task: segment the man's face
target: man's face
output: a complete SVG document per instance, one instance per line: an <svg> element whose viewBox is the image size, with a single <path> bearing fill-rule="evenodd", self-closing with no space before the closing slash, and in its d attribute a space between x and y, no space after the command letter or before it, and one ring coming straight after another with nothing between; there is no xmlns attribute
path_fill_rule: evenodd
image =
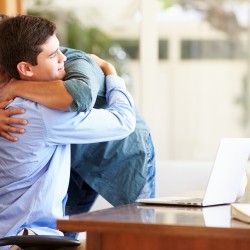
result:
<svg viewBox="0 0 250 250"><path fill-rule="evenodd" d="M38 55L37 60L37 65L29 67L32 69L33 74L29 79L29 80L38 81L45 81L62 80L64 77L66 73L64 69L64 62L66 58L61 52L59 49L59 42L56 36L57 35L53 35L41 46L42 50L42 52Z"/></svg>

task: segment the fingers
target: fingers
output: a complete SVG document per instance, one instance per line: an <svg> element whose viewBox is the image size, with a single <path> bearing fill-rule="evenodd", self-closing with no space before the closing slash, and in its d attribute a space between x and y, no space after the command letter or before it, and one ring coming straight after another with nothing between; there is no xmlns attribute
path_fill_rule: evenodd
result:
<svg viewBox="0 0 250 250"><path fill-rule="evenodd" d="M5 109L1 108L2 105L2 107L12 101L9 101L5 102L1 102L0 105L0 113L5 117L0 120L3 121L7 124L12 124L27 125L27 120L22 119L14 117L11 116L25 113L25 110L21 108L12 108L4 110Z"/></svg>
<svg viewBox="0 0 250 250"><path fill-rule="evenodd" d="M6 122L8 124L12 124L23 125L27 125L28 124L27 120L17 118L9 117ZM13 131L8 131L11 132Z"/></svg>
<svg viewBox="0 0 250 250"><path fill-rule="evenodd" d="M26 131L22 128L20 128L12 126L13 124L22 125L27 125L27 120L22 119L14 117L11 116L25 113L25 110L20 108L16 108L6 109L5 111L4 107L6 107L12 100L4 102L2 102L0 104L0 111L1 117L0 122L1 120L0 127L0 137L6 138L5 139L13 142L18 141L18 138L17 137L10 134L11 133L18 134L22 134Z"/></svg>
<svg viewBox="0 0 250 250"><path fill-rule="evenodd" d="M4 111L6 115L7 116L8 116L6 123L10 124L27 125L27 120L22 119L14 117L11 116L25 113L25 110L21 108L10 108L12 109L8 109Z"/></svg>
<svg viewBox="0 0 250 250"><path fill-rule="evenodd" d="M23 134L26 131L22 128L21 128L10 126L5 126L4 129L4 131L0 131L0 137L2 137L6 139L7 140L14 142L18 141L18 137L8 134L11 133Z"/></svg>
<svg viewBox="0 0 250 250"><path fill-rule="evenodd" d="M4 127L5 134L6 133L14 133L23 134L25 131L25 129L12 126L8 126L10 125Z"/></svg>
<svg viewBox="0 0 250 250"><path fill-rule="evenodd" d="M6 139L7 140L14 142L18 141L18 138L14 136L12 136L5 132L0 132L0 136Z"/></svg>
<svg viewBox="0 0 250 250"><path fill-rule="evenodd" d="M5 110L6 114L10 116L15 115L21 114L25 113L25 110L21 108L9 108L11 109L7 109Z"/></svg>

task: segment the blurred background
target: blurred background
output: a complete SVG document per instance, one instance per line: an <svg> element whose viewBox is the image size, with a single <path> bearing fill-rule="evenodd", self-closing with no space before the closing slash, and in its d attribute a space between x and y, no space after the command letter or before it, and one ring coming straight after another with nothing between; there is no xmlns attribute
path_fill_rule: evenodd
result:
<svg viewBox="0 0 250 250"><path fill-rule="evenodd" d="M11 15L22 13L43 16L55 22L58 28L58 36L62 45L83 50L90 53L94 53L113 62L116 66L120 75L125 78L127 85L135 100L136 105L143 115L151 129L155 145L157 162L174 161L212 161L215 157L219 142L222 137L250 137L250 104L249 100L250 80L250 0L121 0L1 0L0 11Z"/></svg>

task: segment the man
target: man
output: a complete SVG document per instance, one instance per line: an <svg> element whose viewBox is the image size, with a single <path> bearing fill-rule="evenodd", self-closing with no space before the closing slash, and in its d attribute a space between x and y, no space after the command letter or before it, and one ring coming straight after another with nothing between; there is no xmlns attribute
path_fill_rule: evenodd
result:
<svg viewBox="0 0 250 250"><path fill-rule="evenodd" d="M148 127L138 112L136 112L137 120L136 130L124 140L84 145L72 145L72 159L71 164L72 168L67 211L68 214L83 212L88 211L93 203L98 193L113 205L119 205L133 202L139 197L154 197L155 186L154 182L155 174L155 162L154 149ZM84 52L62 48L60 49L68 58L65 64L67 75L64 79L64 85L53 84L54 89L52 91L51 86L45 84L33 85L32 89L29 83L22 83L21 85L15 82L12 89L5 88L1 90L0 98L5 95L5 99L13 98L19 96L41 103L47 107L65 109L70 105L70 110L88 110L92 108L95 99L96 87L93 83L97 82L99 90L97 101L95 105L96 108L105 107L105 88L103 74L100 73L97 68L91 66L91 63ZM73 84L71 79L76 77L79 79L82 74L86 75L85 82L92 88L92 92L87 95L86 89L83 88L84 84L80 84L76 80ZM4 123L8 116L0 112L0 130L3 134L6 129L14 129L7 126L10 123ZM62 92L62 86L67 88L68 92ZM74 101L67 96L69 91ZM92 93L91 100L87 97ZM5 130L2 128L5 124ZM5 133L6 138L9 136Z"/></svg>
<svg viewBox="0 0 250 250"><path fill-rule="evenodd" d="M19 107L25 109L25 116L29 122L25 129L25 132L15 144L0 137L0 195L1 203L0 208L1 236L10 235L15 235L23 229L27 228L38 234L44 234L61 235L62 233L55 229L55 219L64 215L70 167L70 143L91 143L100 141L117 140L126 136L134 130L135 122L132 100L125 88L123 80L116 76L115 70L112 65L97 57L93 56L95 60L106 75L107 99L108 106L106 110L101 109L84 112L68 112L49 109L44 106L22 98L16 98L6 108ZM46 19L26 16L19 16L5 19L0 23L0 63L2 68L12 77L30 81L44 81L61 80L65 76L64 63L66 59L59 49L59 42L55 34L55 25ZM7 85L11 84L11 80Z"/></svg>

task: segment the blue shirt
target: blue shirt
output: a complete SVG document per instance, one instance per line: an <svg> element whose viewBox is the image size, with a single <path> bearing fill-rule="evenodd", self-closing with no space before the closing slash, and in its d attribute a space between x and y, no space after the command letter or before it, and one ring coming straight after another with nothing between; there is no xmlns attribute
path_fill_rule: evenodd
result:
<svg viewBox="0 0 250 250"><path fill-rule="evenodd" d="M100 194L109 202L113 205L119 205L134 202L138 197L146 182L148 168L147 155L148 140L150 133L148 126L136 109L136 127L133 133L121 140L101 142L102 143L84 144L72 145L72 160L71 164L74 169L96 192ZM65 86L74 99L69 109L71 110L90 110L95 103L95 108L102 108L106 106L105 94L106 90L104 85L105 80L102 72L96 64L84 52L65 48L61 48L61 51L67 56L67 60L65 66L67 73L65 80ZM72 202L77 202L74 198Z"/></svg>
<svg viewBox="0 0 250 250"><path fill-rule="evenodd" d="M14 143L0 137L0 220L1 224L0 237L11 235L15 235L23 228L30 228L38 234L48 234L55 235L62 234L58 231L54 230L56 218L61 218L64 214L65 199L67 192L70 170L70 143L90 143L109 140L117 140L126 136L134 130L135 124L135 120L133 106L133 101L125 88L125 84L121 78L114 76L106 76L108 110L98 109L93 109L87 112L67 112L50 109L28 100L20 98L16 98L7 108L20 107L25 109L26 113L18 117L28 119L28 125L24 127L26 131L24 134L19 136L19 141Z"/></svg>

